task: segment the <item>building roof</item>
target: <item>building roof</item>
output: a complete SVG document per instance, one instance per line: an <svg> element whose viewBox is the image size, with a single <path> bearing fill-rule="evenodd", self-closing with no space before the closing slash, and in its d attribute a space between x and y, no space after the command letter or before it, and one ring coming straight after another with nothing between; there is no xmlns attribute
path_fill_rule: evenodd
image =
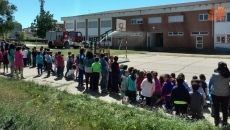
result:
<svg viewBox="0 0 230 130"><path fill-rule="evenodd" d="M119 15L115 15L113 14L118 14L126 12L137 12L137 11L141 12L151 10L162 10L174 8L184 7L199 6L204 5L217 4L222 5L220 4L230 2L230 0L204 0L206 1L191 2L187 3L173 4L167 5L153 6L137 8L127 9L117 10L113 10L101 12L86 14L74 16L61 17L62 21L67 20L69 20L81 18L93 18L100 17L104 15L111 15L112 17L121 16ZM206 8L209 9L209 7ZM124 16L126 15L121 15Z"/></svg>

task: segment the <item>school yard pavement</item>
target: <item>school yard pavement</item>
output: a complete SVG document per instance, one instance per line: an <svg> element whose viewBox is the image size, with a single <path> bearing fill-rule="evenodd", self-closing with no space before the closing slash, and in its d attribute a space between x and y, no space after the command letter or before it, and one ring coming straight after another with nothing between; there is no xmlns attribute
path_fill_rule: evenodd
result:
<svg viewBox="0 0 230 130"><path fill-rule="evenodd" d="M124 58L120 58L120 62L122 62L130 67L134 67L140 70L151 71L157 71L159 75L167 73L176 73L177 76L180 73L184 73L186 78L190 84L193 75L204 74L208 81L213 71L217 68L217 64L219 61L223 61L230 65L230 56L219 56L203 55L205 56L199 55L185 55L181 54L159 53L148 53L146 54L132 54L128 55L128 61ZM36 68L28 68L28 67L24 69L24 76L26 81L33 81L39 84L46 84L61 90L65 90L73 94L86 94L86 93L90 94L93 98L97 98L108 102L112 102L121 103L119 95L111 94L101 94L90 92L82 88L77 88L78 84L76 81L67 81L63 78L62 80L56 80L56 76L52 76L48 78L45 78L46 74L45 72L41 77L34 77L38 74ZM204 115L209 121L213 123L213 119L208 112ZM215 56L217 58L211 58ZM119 56L122 57L124 56Z"/></svg>

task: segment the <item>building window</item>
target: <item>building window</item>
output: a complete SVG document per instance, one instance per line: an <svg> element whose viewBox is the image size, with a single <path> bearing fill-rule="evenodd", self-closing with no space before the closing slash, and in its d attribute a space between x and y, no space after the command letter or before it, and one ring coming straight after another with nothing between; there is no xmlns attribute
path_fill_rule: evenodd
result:
<svg viewBox="0 0 230 130"><path fill-rule="evenodd" d="M168 32L168 36L183 36L185 34L182 32Z"/></svg>
<svg viewBox="0 0 230 130"><path fill-rule="evenodd" d="M227 36L227 43L230 43L230 34L228 35Z"/></svg>
<svg viewBox="0 0 230 130"><path fill-rule="evenodd" d="M77 28L85 28L86 27L86 23L84 22L77 22Z"/></svg>
<svg viewBox="0 0 230 130"><path fill-rule="evenodd" d="M99 40L98 37L89 37L89 41L96 42Z"/></svg>
<svg viewBox="0 0 230 130"><path fill-rule="evenodd" d="M204 31L202 32L191 32L191 35L194 35L192 36L197 35L208 35L209 33Z"/></svg>
<svg viewBox="0 0 230 130"><path fill-rule="evenodd" d="M226 43L226 38L225 40L226 37L224 36L217 36L216 38L216 42L219 43ZM227 43L229 43L229 41L230 35L227 35L227 39Z"/></svg>
<svg viewBox="0 0 230 130"><path fill-rule="evenodd" d="M97 21L92 21L88 22L88 28L97 28L98 26Z"/></svg>
<svg viewBox="0 0 230 130"><path fill-rule="evenodd" d="M149 24L157 23L161 23L162 22L162 18L160 17L151 17L153 18L149 18L148 21Z"/></svg>
<svg viewBox="0 0 230 130"><path fill-rule="evenodd" d="M226 17L227 15L227 21L230 22L230 13L227 13Z"/></svg>
<svg viewBox="0 0 230 130"><path fill-rule="evenodd" d="M141 18L137 19L131 19L131 24L143 24L143 19Z"/></svg>
<svg viewBox="0 0 230 130"><path fill-rule="evenodd" d="M178 22L183 22L184 20L184 19L183 15L179 15L177 16L168 16L168 21L169 23Z"/></svg>
<svg viewBox="0 0 230 130"><path fill-rule="evenodd" d="M106 20L108 21L101 21L101 27L111 27L111 20Z"/></svg>
<svg viewBox="0 0 230 130"><path fill-rule="evenodd" d="M143 36L143 33L141 32L137 33L139 32L135 33L131 33L128 35L133 36Z"/></svg>
<svg viewBox="0 0 230 130"><path fill-rule="evenodd" d="M208 19L208 14L199 14L199 21L207 21Z"/></svg>
<svg viewBox="0 0 230 130"><path fill-rule="evenodd" d="M65 28L68 29L74 29L74 23L66 23L66 24Z"/></svg>
<svg viewBox="0 0 230 130"><path fill-rule="evenodd" d="M221 36L221 43L225 43L225 36Z"/></svg>

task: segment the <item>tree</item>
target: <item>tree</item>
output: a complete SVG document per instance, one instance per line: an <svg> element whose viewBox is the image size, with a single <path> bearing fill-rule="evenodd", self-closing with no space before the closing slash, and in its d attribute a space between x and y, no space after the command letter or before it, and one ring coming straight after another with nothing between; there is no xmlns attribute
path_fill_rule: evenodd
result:
<svg viewBox="0 0 230 130"><path fill-rule="evenodd" d="M21 31L20 34L19 39L22 40L26 40L27 36L26 32L25 31Z"/></svg>
<svg viewBox="0 0 230 130"><path fill-rule="evenodd" d="M48 31L54 31L56 30L56 26L54 21L53 23L53 14L49 14L51 13L48 11L46 12L45 10L44 12L36 16L36 18L32 24L31 23L31 27L32 31L36 33L38 37L43 38L45 38L47 30Z"/></svg>
<svg viewBox="0 0 230 130"><path fill-rule="evenodd" d="M0 36L3 36L4 38L5 34L6 34L15 28L15 24L14 17L13 15L16 10L17 12L17 7L14 5L8 2L10 1L6 0L0 0L0 31L1 29L0 34Z"/></svg>

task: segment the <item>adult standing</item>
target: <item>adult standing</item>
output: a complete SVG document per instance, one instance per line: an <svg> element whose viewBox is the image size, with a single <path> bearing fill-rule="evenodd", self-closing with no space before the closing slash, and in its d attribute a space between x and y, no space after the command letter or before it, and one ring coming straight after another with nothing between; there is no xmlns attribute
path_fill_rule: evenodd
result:
<svg viewBox="0 0 230 130"><path fill-rule="evenodd" d="M86 49L82 48L80 49L80 53L79 53L77 58L78 60L79 74L78 78L79 86L83 86L83 77L85 72L84 69L84 62L85 56L84 52L85 54L85 50Z"/></svg>
<svg viewBox="0 0 230 130"><path fill-rule="evenodd" d="M15 49L15 45L14 44L10 44L9 50L8 53L9 57L8 55L10 66L10 72L11 70L10 75L13 76L15 69L14 59L15 59L14 55Z"/></svg>
<svg viewBox="0 0 230 130"><path fill-rule="evenodd" d="M102 93L106 93L107 92L106 87L107 89L108 79L108 67L107 63L104 58L105 56L105 54L101 54L100 57L100 62L102 67L101 76L102 77L101 80L101 89Z"/></svg>
<svg viewBox="0 0 230 130"><path fill-rule="evenodd" d="M37 51L35 46L32 51L32 62L33 60L32 65L33 63L32 67L36 67L36 61ZM39 53L40 55L40 52Z"/></svg>
<svg viewBox="0 0 230 130"><path fill-rule="evenodd" d="M215 125L218 126L219 124L219 116L220 106L221 106L223 117L222 125L227 125L228 111L229 92L229 91L230 73L226 63L224 62L219 62L218 64L218 68L217 68L215 73L213 73L210 79L209 86L211 88L212 98L215 111L214 113L215 115L214 117L215 121Z"/></svg>
<svg viewBox="0 0 230 130"><path fill-rule="evenodd" d="M89 83L90 85L90 87L89 88L92 89L92 71L91 67L94 62L94 57L92 51L87 51L86 56L84 60L85 72L86 85L86 89L88 89L88 85ZM90 83L88 82L90 81Z"/></svg>

